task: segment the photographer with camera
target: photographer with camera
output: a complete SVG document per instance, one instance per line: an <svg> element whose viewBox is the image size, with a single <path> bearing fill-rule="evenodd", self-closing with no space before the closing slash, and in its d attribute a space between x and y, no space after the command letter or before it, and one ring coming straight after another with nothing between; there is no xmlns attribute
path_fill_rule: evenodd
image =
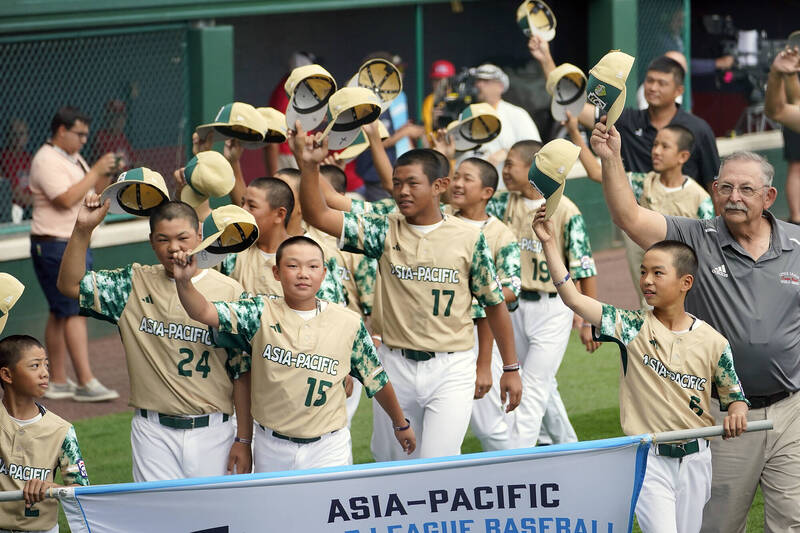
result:
<svg viewBox="0 0 800 533"><path fill-rule="evenodd" d="M90 118L77 109L70 107L61 107L51 121L51 137L36 153L31 163L30 188L33 198L33 218L31 226L31 254L35 273L49 304L49 314L45 329L45 342L50 364L50 385L43 397L50 399L72 399L85 402L113 400L119 397L118 392L106 388L94 377L89 364L87 325L85 317L79 316L78 300L61 295L56 286L56 281L65 248L84 198L90 192L100 193L109 183L111 175L117 171L118 159L114 153L106 153L90 168L80 153L88 139ZM64 363L68 351L79 383L73 383L66 375ZM87 265L91 266L91 252L87 251Z"/></svg>
<svg viewBox="0 0 800 533"><path fill-rule="evenodd" d="M490 104L496 111L501 121L502 128L498 137L480 147L480 157L487 160L498 169L498 173L502 173L502 168L509 149L517 142L525 140L541 141L541 136L535 123L527 111L502 99L502 95L509 89L509 78L498 66L486 63L470 72L475 80L475 85L479 101Z"/></svg>

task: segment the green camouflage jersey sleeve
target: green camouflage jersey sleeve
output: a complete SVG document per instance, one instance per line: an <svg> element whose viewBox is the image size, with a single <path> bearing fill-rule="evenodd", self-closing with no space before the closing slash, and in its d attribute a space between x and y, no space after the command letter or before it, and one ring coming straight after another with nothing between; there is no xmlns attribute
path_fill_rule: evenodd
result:
<svg viewBox="0 0 800 533"><path fill-rule="evenodd" d="M233 253L227 255L223 258L222 262L218 264L215 268L219 269L219 272L227 276L229 276L233 273L237 260L238 255Z"/></svg>
<svg viewBox="0 0 800 533"><path fill-rule="evenodd" d="M363 214L367 212L366 207L367 202L364 200L353 198L351 200L350 213L355 214Z"/></svg>
<svg viewBox="0 0 800 533"><path fill-rule="evenodd" d="M707 219L709 220L714 218L714 210L712 201L710 196L706 196L704 200L700 204L698 208L697 214L697 218L702 220Z"/></svg>
<svg viewBox="0 0 800 533"><path fill-rule="evenodd" d="M90 484L86 468L82 456L75 431L73 426L70 426L68 430L62 445L58 461L63 483L65 485L76 485L87 486Z"/></svg>
<svg viewBox="0 0 800 533"><path fill-rule="evenodd" d="M353 343L351 358L351 368L350 375L359 380L364 386L368 397L371 398L385 386L389 381L388 377L382 366L375 347L370 335L362 321Z"/></svg>
<svg viewBox="0 0 800 533"><path fill-rule="evenodd" d="M249 353L244 351L245 347L240 345L239 347L235 348L226 347L225 349L227 356L225 363L226 370L231 380L237 380L244 374L250 371L252 359ZM224 336L218 336L214 338L215 344L220 339L224 339Z"/></svg>
<svg viewBox="0 0 800 533"><path fill-rule="evenodd" d="M374 301L375 286L377 281L377 274L378 264L375 259L364 256L359 260L353 273L354 279L358 292L359 303L363 314L367 316L371 314Z"/></svg>
<svg viewBox="0 0 800 533"><path fill-rule="evenodd" d="M639 310L626 310L618 309L611 305L607 304L603 304L600 331L603 334L617 339L627 346L636 337L643 326L645 313Z"/></svg>
<svg viewBox="0 0 800 533"><path fill-rule="evenodd" d="M365 214L357 215L350 213L344 213L344 222L341 242L343 250L356 253L361 253L376 260L380 258L384 250L384 245L389 226L389 221L386 215Z"/></svg>
<svg viewBox="0 0 800 533"><path fill-rule="evenodd" d="M474 249L470 270L470 289L478 304L483 307L496 305L504 301L504 298L493 260L489 249L486 243L483 233L480 233Z"/></svg>
<svg viewBox="0 0 800 533"><path fill-rule="evenodd" d="M79 302L82 313L116 324L119 320L132 290L132 264L122 268L110 270L88 271L81 280Z"/></svg>
<svg viewBox="0 0 800 533"><path fill-rule="evenodd" d="M324 278L316 295L317 298L331 302L346 305L346 301L345 290L337 274L339 267L337 260L333 257L329 257L326 262L326 273Z"/></svg>
<svg viewBox="0 0 800 533"><path fill-rule="evenodd" d="M261 325L261 316L265 306L265 300L260 295L252 298L245 298L234 301L213 302L218 314L220 335L215 335L215 343L221 347L238 349L245 346L249 347L254 337Z"/></svg>
<svg viewBox="0 0 800 533"><path fill-rule="evenodd" d="M385 215L389 214L397 210L397 205L393 198L385 198L373 202L369 202L358 199L351 199L351 204L350 213L355 214L364 214L368 213L372 214Z"/></svg>
<svg viewBox="0 0 800 533"><path fill-rule="evenodd" d="M475 298L473 297L471 305L471 310L470 312L472 321L478 319L485 318L486 316L484 308L480 306Z"/></svg>
<svg viewBox="0 0 800 533"><path fill-rule="evenodd" d="M643 192L644 184L647 173L637 172L628 172L627 175L629 179L629 182L634 193L637 203L639 203Z"/></svg>
<svg viewBox="0 0 800 533"><path fill-rule="evenodd" d="M508 287L518 298L521 290L521 253L518 241L513 241L498 250L494 258L498 277L502 287Z"/></svg>
<svg viewBox="0 0 800 533"><path fill-rule="evenodd" d="M505 222L505 216L507 212L509 202L510 194L508 191L501 191L495 193L489 200L486 207L486 211L490 216L494 216L500 220Z"/></svg>
<svg viewBox="0 0 800 533"><path fill-rule="evenodd" d="M572 216L565 225L564 230L564 238L565 248L564 252L571 277L576 280L597 275L596 267L592 254L590 242L584 219L580 213Z"/></svg>
<svg viewBox="0 0 800 533"><path fill-rule="evenodd" d="M726 345L725 349L721 355L716 368L715 375L715 381L719 396L721 410L726 411L731 403L737 401L745 401L749 406L749 402L746 399L736 372L730 346Z"/></svg>

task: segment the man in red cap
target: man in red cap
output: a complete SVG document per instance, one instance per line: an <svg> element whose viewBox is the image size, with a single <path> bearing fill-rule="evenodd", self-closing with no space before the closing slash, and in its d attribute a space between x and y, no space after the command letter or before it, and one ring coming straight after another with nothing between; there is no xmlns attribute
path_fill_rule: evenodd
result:
<svg viewBox="0 0 800 533"><path fill-rule="evenodd" d="M436 111L434 105L435 100L443 101L441 100L447 90L449 79L456 75L455 65L449 61L445 60L437 60L432 65L429 77L432 82L432 93L426 96L422 108L422 117L426 133L431 133L434 128L434 123L437 117Z"/></svg>

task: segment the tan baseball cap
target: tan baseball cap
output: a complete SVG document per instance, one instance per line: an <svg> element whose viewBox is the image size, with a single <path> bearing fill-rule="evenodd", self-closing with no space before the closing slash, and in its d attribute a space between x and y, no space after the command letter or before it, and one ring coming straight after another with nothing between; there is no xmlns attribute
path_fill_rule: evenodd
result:
<svg viewBox="0 0 800 533"><path fill-rule="evenodd" d="M349 161L357 157L369 147L369 141L362 127L362 131L357 136L351 145L335 155L335 159L343 161ZM385 139L390 136L387 129L380 120L377 120L378 126L381 139Z"/></svg>
<svg viewBox="0 0 800 533"><path fill-rule="evenodd" d="M607 115L606 126L610 128L619 117L624 107L626 98L626 80L634 62L635 58L618 50L613 50L608 53L590 70L586 88L587 101L598 107L600 116Z"/></svg>
<svg viewBox="0 0 800 533"><path fill-rule="evenodd" d="M25 288L23 284L10 274L6 273L0 273L0 333L2 333L8 319L9 313L11 309L16 303L22 294Z"/></svg>
<svg viewBox="0 0 800 533"><path fill-rule="evenodd" d="M376 94L370 90L362 87L345 87L336 92L329 100L328 111L325 118L326 127L323 134L328 137L328 149L333 150L340 150L349 146L356 138L361 131L361 126L375 121L381 114L381 103Z"/></svg>
<svg viewBox="0 0 800 533"><path fill-rule="evenodd" d="M551 107L551 114L556 121L566 121L566 111L570 112L573 117L577 117L582 110L585 103L585 93L587 82L585 74L576 66L565 62L552 71L546 81L546 91L552 96Z"/></svg>
<svg viewBox="0 0 800 533"><path fill-rule="evenodd" d="M580 148L566 139L556 139L547 143L535 154L533 163L529 171L529 181L533 186L546 200L546 218L549 219L555 211L562 196L567 176L579 157Z"/></svg>
<svg viewBox="0 0 800 533"><path fill-rule="evenodd" d="M109 213L119 214L127 213L139 216L149 216L152 210L162 204L169 201L169 193L164 179L159 173L143 166L126 171L119 175L116 181L103 190L100 201L103 205L106 200L110 200Z"/></svg>
<svg viewBox="0 0 800 533"><path fill-rule="evenodd" d="M211 130L215 131L225 138L234 138L246 142L261 142L268 127L262 115L251 105L243 102L232 102L221 107L212 123L204 124L197 127L196 131L201 139L205 138Z"/></svg>
<svg viewBox="0 0 800 533"><path fill-rule="evenodd" d="M286 125L289 130L293 130L298 119L303 129L308 132L318 127L323 121L326 115L328 102L337 89L336 81L330 73L319 65L313 64L295 68L291 73L284 86L286 92L290 99L286 112Z"/></svg>
<svg viewBox="0 0 800 533"><path fill-rule="evenodd" d="M221 153L214 151L204 151L197 154L187 163L184 169L186 184L181 193L181 200L195 208L210 197L217 198L227 195L234 187L235 179L232 167Z"/></svg>
<svg viewBox="0 0 800 533"><path fill-rule="evenodd" d="M255 219L252 214L240 207L232 205L226 205L213 210L202 223L203 242L190 253L196 258L198 268L210 268L222 261L224 257L230 253L238 253L248 248L258 240L259 233Z"/></svg>
<svg viewBox="0 0 800 533"><path fill-rule="evenodd" d="M448 125L447 130L453 141L457 151L466 151L493 140L500 134L502 125L501 120L492 106L486 103L470 104L461 112L457 121L453 121Z"/></svg>
<svg viewBox="0 0 800 533"><path fill-rule="evenodd" d="M800 47L800 30L791 33L788 37L786 46L790 48Z"/></svg>
<svg viewBox="0 0 800 533"><path fill-rule="evenodd" d="M392 101L399 95L402 90L402 77L397 67L392 63L384 59L377 58L366 61L359 69L356 75L351 78L346 86L351 87L361 87L366 88L374 92L378 97L381 102L381 107L383 111L389 108Z"/></svg>
<svg viewBox="0 0 800 533"><path fill-rule="evenodd" d="M517 24L521 29L526 37L530 37L534 35L539 36L547 41L551 41L555 37L556 19L554 14L550 7L542 0L524 0L517 10L516 17Z"/></svg>
<svg viewBox="0 0 800 533"><path fill-rule="evenodd" d="M263 142L241 142L244 147L253 149L262 148L270 143L282 143L286 141L287 135L286 119L285 114L271 107L261 107L255 109L261 114L265 120L267 128L264 134Z"/></svg>

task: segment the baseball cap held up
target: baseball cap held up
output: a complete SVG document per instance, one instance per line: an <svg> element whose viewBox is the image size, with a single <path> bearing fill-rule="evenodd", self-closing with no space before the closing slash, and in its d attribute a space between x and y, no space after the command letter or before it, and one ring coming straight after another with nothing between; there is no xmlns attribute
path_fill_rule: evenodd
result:
<svg viewBox="0 0 800 533"><path fill-rule="evenodd" d="M626 93L626 80L634 62L635 58L618 50L612 50L603 57L590 71L586 89L587 101L599 108L599 116L607 115L606 126L610 128L619 117L625 105Z"/></svg>
<svg viewBox="0 0 800 533"><path fill-rule="evenodd" d="M254 216L247 211L237 206L231 205L226 205L213 210L202 223L203 242L190 253L196 258L198 268L209 268L219 263L228 253L238 253L248 248L258 240L258 229Z"/></svg>
<svg viewBox="0 0 800 533"><path fill-rule="evenodd" d="M163 178L159 173L144 167L139 167L127 171L119 175L116 181L103 190L100 201L103 205L106 200L110 200L109 213L118 214L127 213L139 216L149 216L152 210L162 204L169 201L168 189Z"/></svg>
<svg viewBox="0 0 800 533"><path fill-rule="evenodd" d="M361 87L345 87L336 92L329 100L328 111L325 118L326 124L324 135L328 137L328 147L332 150L344 149L353 142L361 131L361 126L375 121L381 114L381 103L377 95L371 90Z"/></svg>
<svg viewBox="0 0 800 533"><path fill-rule="evenodd" d="M402 90L402 78L398 69L393 63L383 59L370 59L361 66L358 71L348 83L347 87L362 87L373 91L381 102L381 107L384 112Z"/></svg>
<svg viewBox="0 0 800 533"><path fill-rule="evenodd" d="M290 99L286 112L286 122L288 129L293 130L295 126L295 122L299 120L303 129L308 132L314 130L324 119L326 114L328 101L337 89L336 82L332 75L320 65L313 64L295 68L291 73L284 86L286 92Z"/></svg>
<svg viewBox="0 0 800 533"><path fill-rule="evenodd" d="M529 38L535 34L547 41L551 41L555 37L556 19L554 13L544 1L540 0L524 0L517 10L516 17L517 24L520 28L525 36Z"/></svg>
<svg viewBox="0 0 800 533"><path fill-rule="evenodd" d="M460 114L458 120L450 123L447 128L457 151L466 151L493 140L500 134L502 125L499 117L493 107L486 103L478 103L467 106Z"/></svg>
<svg viewBox="0 0 800 533"><path fill-rule="evenodd" d="M546 219L550 218L555 211L563 194L567 176L577 160L581 149L566 139L556 139L547 143L535 154L533 163L529 171L529 181L532 185L546 200Z"/></svg>
<svg viewBox="0 0 800 533"><path fill-rule="evenodd" d="M203 140L212 129L225 138L234 138L246 142L262 142L267 128L266 122L262 115L251 105L243 102L232 102L221 107L212 123L197 126L196 131Z"/></svg>
<svg viewBox="0 0 800 533"><path fill-rule="evenodd" d="M200 152L187 163L184 169L186 184L181 193L181 200L194 208L210 197L218 198L226 195L234 188L235 179L232 167L222 154L215 151Z"/></svg>
<svg viewBox="0 0 800 533"><path fill-rule="evenodd" d="M22 294L25 288L23 284L10 274L6 273L0 273L0 333L2 333L8 319L9 313L11 309L16 303Z"/></svg>
<svg viewBox="0 0 800 533"><path fill-rule="evenodd" d="M583 72L577 67L568 63L564 63L552 71L546 81L546 91L552 96L551 107L551 114L555 120L560 121L566 120L566 111L570 112L573 117L577 117L582 110L585 102L584 98L587 81Z"/></svg>

